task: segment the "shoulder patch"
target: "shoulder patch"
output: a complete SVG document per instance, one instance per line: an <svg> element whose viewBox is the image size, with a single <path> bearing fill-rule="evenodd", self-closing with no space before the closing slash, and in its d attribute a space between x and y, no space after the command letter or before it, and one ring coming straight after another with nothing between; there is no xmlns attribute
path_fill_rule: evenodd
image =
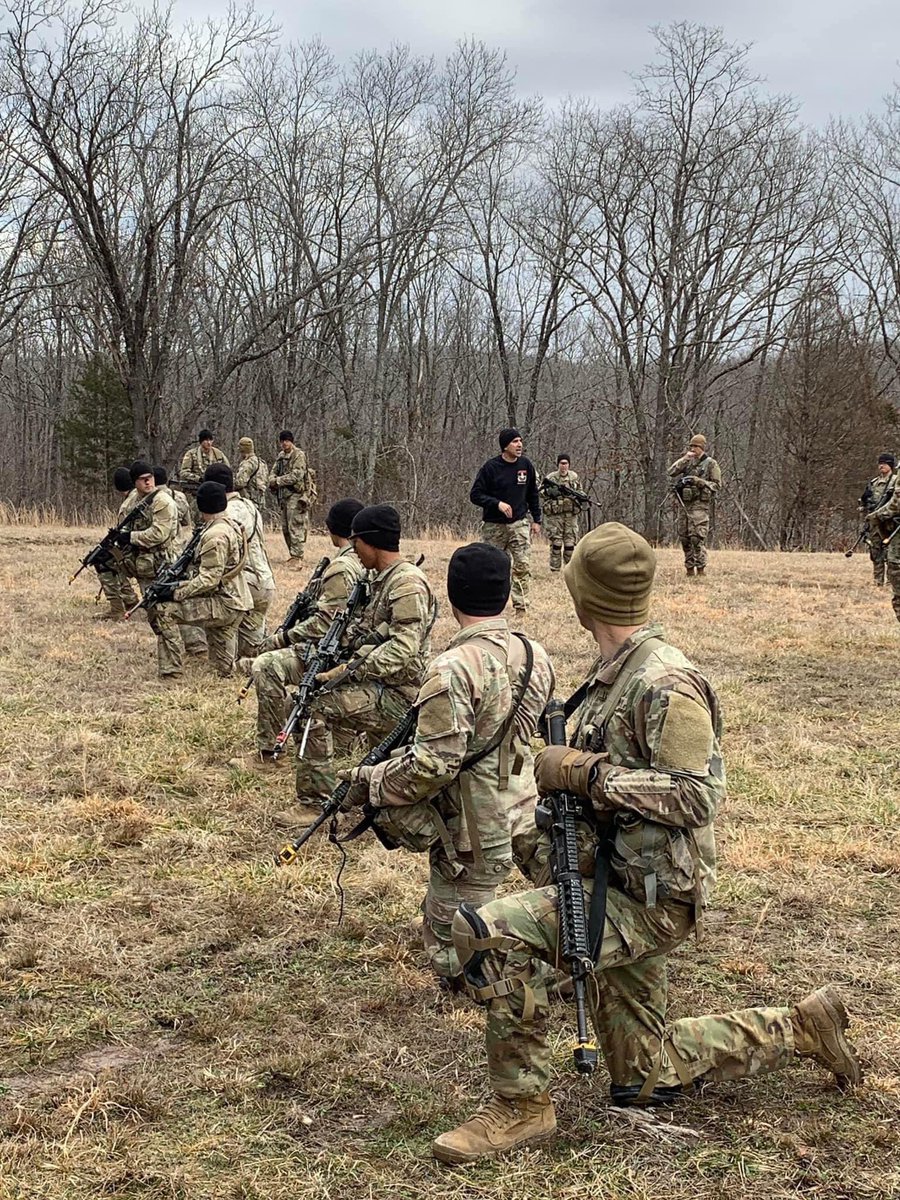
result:
<svg viewBox="0 0 900 1200"><path fill-rule="evenodd" d="M458 722L450 689L451 683L451 674L449 670L443 669L434 673L427 678L420 689L417 701L419 712L416 738L427 740L445 737L458 732Z"/></svg>
<svg viewBox="0 0 900 1200"><path fill-rule="evenodd" d="M651 764L659 769L705 777L708 772L714 737L711 715L705 705L674 690L669 694L658 746Z"/></svg>

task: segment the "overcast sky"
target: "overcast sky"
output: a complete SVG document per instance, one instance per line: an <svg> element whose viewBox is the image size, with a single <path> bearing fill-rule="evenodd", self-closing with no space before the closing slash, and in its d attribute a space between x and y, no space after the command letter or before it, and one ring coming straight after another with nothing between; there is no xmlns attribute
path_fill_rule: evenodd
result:
<svg viewBox="0 0 900 1200"><path fill-rule="evenodd" d="M539 93L551 101L570 93L588 95L605 104L626 99L630 90L629 72L634 72L652 57L651 25L681 19L722 26L729 41L753 42L750 61L754 72L766 78L768 90L794 95L804 121L822 125L830 115L857 115L878 106L900 76L900 4L895 0L681 0L675 5L662 0L294 0L256 0L261 12L271 12L288 37L302 41L318 34L341 60L364 48L384 49L394 42L407 43L417 52L443 56L460 37L473 36L506 51L523 93ZM184 17L205 17L225 8L226 0L176 0L176 13Z"/></svg>

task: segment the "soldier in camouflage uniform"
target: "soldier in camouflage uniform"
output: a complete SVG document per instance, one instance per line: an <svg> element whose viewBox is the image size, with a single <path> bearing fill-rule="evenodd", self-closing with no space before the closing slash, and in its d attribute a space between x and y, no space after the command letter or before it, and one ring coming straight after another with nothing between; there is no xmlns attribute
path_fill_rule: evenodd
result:
<svg viewBox="0 0 900 1200"><path fill-rule="evenodd" d="M348 631L348 661L316 677L322 687L311 704L312 721L304 757L297 761L298 824L311 823L321 812L321 803L329 798L335 786L334 736L365 733L374 744L390 731L415 700L429 656L430 636L438 611L428 580L418 567L400 557L400 518L396 510L386 504L363 508L353 519L350 536L363 567L374 573L370 600L354 628Z"/></svg>
<svg viewBox="0 0 900 1200"><path fill-rule="evenodd" d="M900 533L896 532L900 525L900 487L895 487L891 496L877 509L867 517L873 541L880 540L885 553L886 579L892 590L892 607L896 617L900 622Z"/></svg>
<svg viewBox="0 0 900 1200"><path fill-rule="evenodd" d="M128 575L114 559L97 568L98 584L109 605L107 611L96 615L93 620L123 620L126 611L138 602L138 597ZM120 521L126 512L125 505L133 490L129 469L123 466L116 469L113 478L114 487L121 501L116 514L116 524Z"/></svg>
<svg viewBox="0 0 900 1200"><path fill-rule="evenodd" d="M205 528L194 551L193 574L183 583L166 585L165 590L159 589L162 600L175 602L161 605L171 612L173 620L201 626L205 629L209 647L210 661L220 676L226 677L232 674L236 652L238 627L244 615L252 609L253 603L243 570L247 557L246 542L242 530L226 516L227 498L224 487L214 482L203 482L198 489L196 502Z"/></svg>
<svg viewBox="0 0 900 1200"><path fill-rule="evenodd" d="M191 508L184 493L168 486L168 473L164 467L157 466L153 468L156 485L162 488L175 502L178 515L178 528L172 549L175 554L189 541L193 528ZM198 627L182 623L177 627L186 652L192 657L203 658L209 653L204 629Z"/></svg>
<svg viewBox="0 0 900 1200"><path fill-rule="evenodd" d="M878 459L878 473L867 485L859 501L859 511L862 516L867 517L882 505L886 503L896 488L897 481L896 462L894 455L883 452ZM869 553L873 568L873 578L876 586L884 586L887 555L887 549L877 527L869 535Z"/></svg>
<svg viewBox="0 0 900 1200"><path fill-rule="evenodd" d="M201 429L198 434L198 443L186 451L182 460L179 478L185 482L199 485L203 480L207 467L216 463L229 465L229 461L224 453L213 445L215 435L208 429ZM200 520L195 497L193 495L189 501L193 525Z"/></svg>
<svg viewBox="0 0 900 1200"><path fill-rule="evenodd" d="M243 616L238 629L237 656L254 656L260 652L266 635L266 616L275 595L275 584L266 549L263 516L252 500L242 498L235 489L232 468L223 464L216 464L207 469L206 479L220 483L226 490L227 502L226 515L245 535L247 550L247 560L243 571L253 602L253 608Z"/></svg>
<svg viewBox="0 0 900 1200"><path fill-rule="evenodd" d="M510 559L501 549L482 543L459 548L450 559L447 583L448 595L459 630L447 649L430 663L416 701L418 716L413 742L402 754L373 767L354 767L349 802L372 804L377 832L402 848L429 853L430 877L423 908L423 940L432 969L450 990L462 989L461 968L452 944L451 925L457 906L464 901L477 905L489 902L512 869L515 845L528 836L537 799L530 740L554 687L553 668L543 647L511 632L502 614L510 594Z"/></svg>
<svg viewBox="0 0 900 1200"><path fill-rule="evenodd" d="M675 493L678 523L678 534L683 550L687 576L704 576L707 565L706 541L708 536L710 519L710 504L721 483L721 471L717 462L706 453L706 438L701 434L691 438L687 452L668 468L668 476L676 478Z"/></svg>
<svg viewBox="0 0 900 1200"><path fill-rule="evenodd" d="M255 452L253 440L248 437L242 437L238 443L240 458L234 477L235 488L241 498L252 500L260 510L264 511L268 490L269 473L267 464Z"/></svg>
<svg viewBox="0 0 900 1200"><path fill-rule="evenodd" d="M548 474L541 485L543 529L550 543L550 556L549 563L551 572L559 572L563 564L569 562L579 537L579 519L582 503L572 497L560 493L556 485L560 484L575 491L580 491L579 475L570 470L570 462L568 454L560 454L557 459L557 470Z"/></svg>
<svg viewBox="0 0 900 1200"><path fill-rule="evenodd" d="M239 671L251 673L258 698L257 725L257 752L231 759L229 765L249 769L264 769L284 762L285 758L273 759L276 739L285 719L289 689L300 685L307 656L328 630L334 617L345 609L350 593L365 571L349 539L353 517L364 508L357 500L347 499L332 506L325 520L332 544L339 551L309 592L317 607L306 619L298 622L287 632L280 630L266 639L256 657L242 658L237 665ZM293 814L283 821L277 818L277 823L294 825Z"/></svg>
<svg viewBox="0 0 900 1200"><path fill-rule="evenodd" d="M535 776L542 796L564 789L584 799L584 818L578 822L582 872L589 908L598 849L609 865L605 923L593 933L596 947L594 1022L611 1081L611 1101L618 1106L665 1103L697 1082L739 1078L785 1067L796 1056L814 1058L844 1082L857 1083L862 1076L856 1054L843 1034L848 1022L842 1002L831 988L822 988L794 1006L749 1008L723 1015L682 1018L667 1026L667 955L696 929L715 877L714 816L725 793L718 700L708 680L647 621L656 556L645 540L622 525L610 522L582 538L564 575L579 619L601 650L576 711L572 746L549 746L538 758ZM492 1098L472 1119L434 1141L434 1155L447 1163L468 1162L553 1135L557 1122L549 1092L551 1060L547 987L560 963L556 888L548 882L546 838L535 832L533 852L525 867L539 888L495 901L477 911L461 909L453 921L454 941L472 996L488 1005L486 1040Z"/></svg>
<svg viewBox="0 0 900 1200"><path fill-rule="evenodd" d="M268 486L277 498L281 513L283 534L289 555L288 566L298 568L302 565L309 526L309 510L315 498L315 487L313 473L309 470L306 454L294 444L294 434L288 430L283 430L279 435L281 449L273 467Z"/></svg>

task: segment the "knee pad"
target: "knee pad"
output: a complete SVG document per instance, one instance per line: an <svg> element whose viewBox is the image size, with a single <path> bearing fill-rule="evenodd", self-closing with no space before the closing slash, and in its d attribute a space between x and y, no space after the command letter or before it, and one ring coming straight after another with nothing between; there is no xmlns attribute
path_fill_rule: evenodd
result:
<svg viewBox="0 0 900 1200"><path fill-rule="evenodd" d="M469 995L478 1003L488 1004L493 1000L505 998L519 989L523 989L522 1020L531 1021L535 1010L535 995L529 984L532 974L531 966L510 977L499 971L490 951L522 949L521 942L499 933L493 934L477 910L470 904L462 903L456 911L451 928L454 945Z"/></svg>

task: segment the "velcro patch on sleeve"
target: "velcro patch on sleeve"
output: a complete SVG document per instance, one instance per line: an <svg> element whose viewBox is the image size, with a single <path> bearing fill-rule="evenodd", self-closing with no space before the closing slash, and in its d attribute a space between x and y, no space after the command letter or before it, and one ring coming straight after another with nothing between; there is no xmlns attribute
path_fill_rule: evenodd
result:
<svg viewBox="0 0 900 1200"><path fill-rule="evenodd" d="M425 680L419 692L417 702L419 709L416 729L418 738L425 740L444 737L457 733L459 728L457 716L450 689L451 676L449 671L439 670Z"/></svg>
<svg viewBox="0 0 900 1200"><path fill-rule="evenodd" d="M677 692L671 692L668 697L665 716L660 734L658 746L652 760L653 765L661 770L680 772L704 777L708 772L714 737L711 716L708 709L696 700Z"/></svg>

